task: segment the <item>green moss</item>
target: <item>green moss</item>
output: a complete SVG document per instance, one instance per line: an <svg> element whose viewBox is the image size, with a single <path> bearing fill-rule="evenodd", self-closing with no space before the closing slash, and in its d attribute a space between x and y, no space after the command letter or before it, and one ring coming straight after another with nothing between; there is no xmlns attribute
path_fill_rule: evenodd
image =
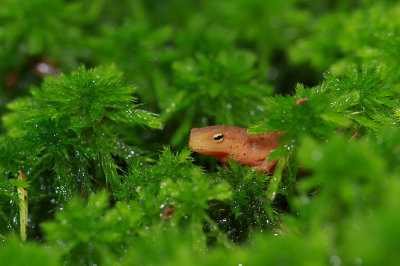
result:
<svg viewBox="0 0 400 266"><path fill-rule="evenodd" d="M400 164L398 27L399 4L394 1L280 1L276 0L186 1L182 0L94 1L5 0L0 7L0 220L0 264L65 265L87 264L110 265L222 265L255 265L396 264L399 258L396 247L399 240L398 204ZM267 159L279 161L273 174L260 173L229 160L229 167L216 167L216 160L210 156L193 154L186 147L191 128L216 124L247 127L251 134L279 131L281 144ZM19 201L16 188L28 189L28 241L22 244L14 235L19 235ZM26 182L18 180L19 170L27 177ZM41 72L40 68L52 68L48 73Z"/></svg>

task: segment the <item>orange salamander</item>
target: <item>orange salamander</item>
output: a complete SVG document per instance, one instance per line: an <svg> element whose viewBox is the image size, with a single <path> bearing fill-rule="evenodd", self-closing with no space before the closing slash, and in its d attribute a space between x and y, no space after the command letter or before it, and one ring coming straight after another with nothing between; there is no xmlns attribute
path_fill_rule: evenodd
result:
<svg viewBox="0 0 400 266"><path fill-rule="evenodd" d="M189 141L189 148L198 153L210 155L221 161L224 165L228 165L228 159L231 158L235 161L245 165L253 166L256 171L265 172L272 172L278 161L268 161L267 156L280 144L277 139L283 135L272 131L263 134L251 135L247 133L247 129L238 127L228 126L207 126L209 127L197 128L193 128L191 131Z"/></svg>

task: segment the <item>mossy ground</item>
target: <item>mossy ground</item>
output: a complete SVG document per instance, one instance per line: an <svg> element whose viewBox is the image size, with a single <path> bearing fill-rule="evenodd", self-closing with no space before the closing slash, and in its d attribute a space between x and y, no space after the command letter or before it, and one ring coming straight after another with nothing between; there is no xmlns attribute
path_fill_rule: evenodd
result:
<svg viewBox="0 0 400 266"><path fill-rule="evenodd" d="M320 265L333 264L395 265L398 261L400 172L399 46L400 6L396 1L288 1L268 0L192 1L180 0L122 1L4 0L0 6L0 200L0 265L159 265ZM192 153L187 147L190 128L217 124L247 127L252 134L276 130L287 133L279 139L283 144L270 155L271 160L279 159L279 163L273 174L258 173L231 161L229 168L222 167L211 157ZM21 203L17 191L28 190L28 234L26 242L21 243L19 218ZM27 181L17 178L23 173Z"/></svg>

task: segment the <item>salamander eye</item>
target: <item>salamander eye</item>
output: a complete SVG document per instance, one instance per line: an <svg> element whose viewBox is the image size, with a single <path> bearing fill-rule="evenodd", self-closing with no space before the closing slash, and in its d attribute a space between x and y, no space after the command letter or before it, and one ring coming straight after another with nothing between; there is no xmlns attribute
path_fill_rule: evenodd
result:
<svg viewBox="0 0 400 266"><path fill-rule="evenodd" d="M215 142L219 142L218 143L223 141L224 137L225 136L221 133L218 133L214 135L213 138Z"/></svg>

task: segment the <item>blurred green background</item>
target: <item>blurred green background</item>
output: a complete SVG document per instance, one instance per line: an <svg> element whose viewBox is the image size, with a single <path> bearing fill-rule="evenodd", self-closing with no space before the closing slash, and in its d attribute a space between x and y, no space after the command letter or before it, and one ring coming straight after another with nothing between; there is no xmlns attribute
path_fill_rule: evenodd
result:
<svg viewBox="0 0 400 266"><path fill-rule="evenodd" d="M384 263L394 265L398 262L397 246L400 240L398 206L400 149L399 110L400 42L400 5L397 1L347 0L326 1L294 0L283 1L273 0L116 0L2 0L0 6L0 198L0 265L59 265L63 264L112 265L215 265L227 264L260 265L375 265ZM272 156L281 161L277 172L268 176L231 162L231 168L220 168L215 160L205 155L192 154L186 149L190 128L221 124L251 128L252 133L280 130L289 132L282 140L283 144ZM23 244L17 239L20 233L18 188L29 187L28 243ZM27 183L18 179L18 169L27 175ZM298 106L294 102L305 98L310 101Z"/></svg>

